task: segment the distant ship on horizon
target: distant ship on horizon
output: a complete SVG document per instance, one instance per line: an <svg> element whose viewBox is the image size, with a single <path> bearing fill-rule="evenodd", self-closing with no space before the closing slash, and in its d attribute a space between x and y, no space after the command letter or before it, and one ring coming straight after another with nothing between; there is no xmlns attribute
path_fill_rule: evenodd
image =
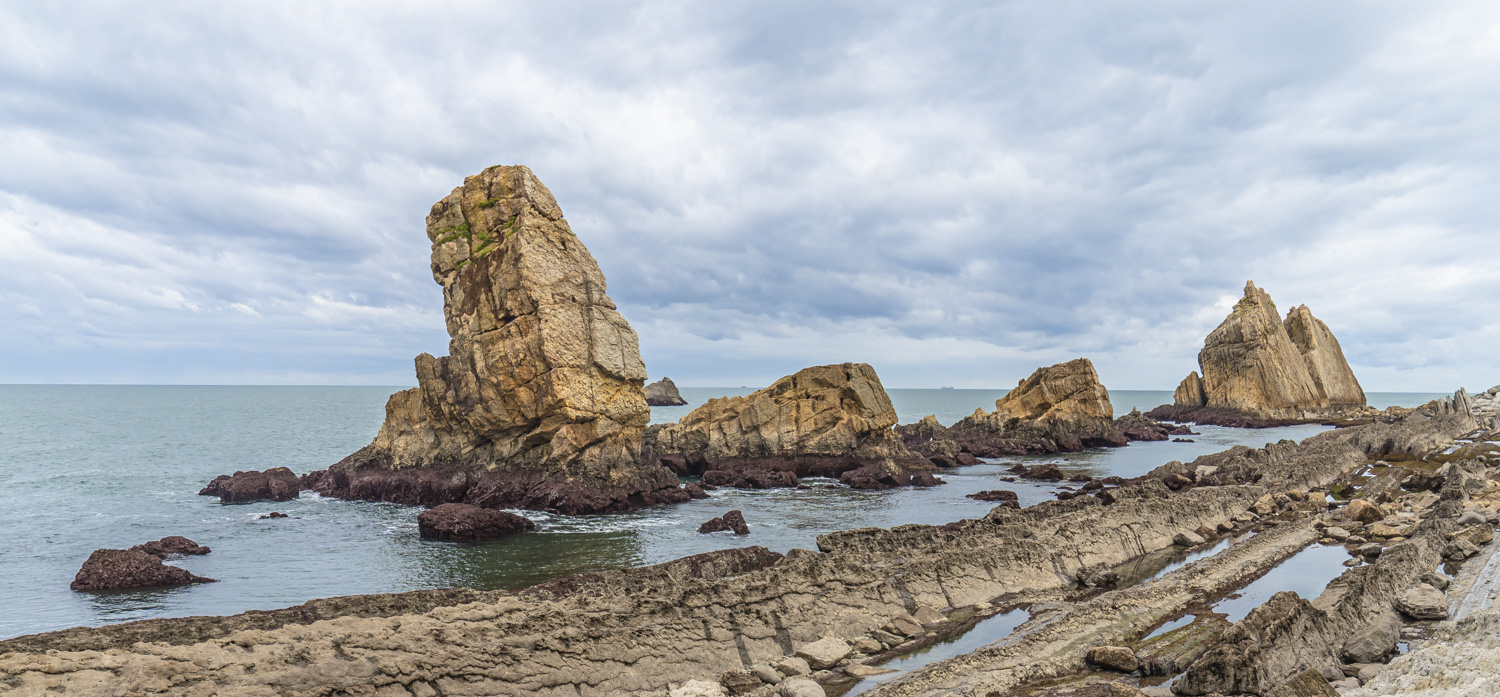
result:
<svg viewBox="0 0 1500 697"><path fill-rule="evenodd" d="M953 390L956 389L952 386L943 386L939 389L946 390Z"/></svg>

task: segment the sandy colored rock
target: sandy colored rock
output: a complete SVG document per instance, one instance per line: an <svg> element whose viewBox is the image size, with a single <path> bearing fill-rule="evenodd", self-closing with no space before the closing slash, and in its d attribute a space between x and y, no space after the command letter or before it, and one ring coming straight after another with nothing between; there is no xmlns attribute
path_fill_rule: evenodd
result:
<svg viewBox="0 0 1500 697"><path fill-rule="evenodd" d="M711 399L672 424L654 425L646 433L643 460L653 465L660 463L683 475L704 475L704 480L719 486L740 486L741 473L780 472L791 479L773 484L795 486L797 476L839 477L848 472L869 468L874 479L889 478L890 486L910 484L910 472L931 467L908 451L891 428L897 421L896 413L872 366L860 362L806 368L750 395Z"/></svg>
<svg viewBox="0 0 1500 697"><path fill-rule="evenodd" d="M1266 697L1338 697L1337 693L1326 679L1317 670L1306 670L1289 680L1271 689L1266 693Z"/></svg>
<svg viewBox="0 0 1500 697"><path fill-rule="evenodd" d="M1137 669L1138 662L1136 656L1130 648L1121 646L1101 646L1089 649L1086 656L1087 661L1094 665L1116 671L1129 673Z"/></svg>
<svg viewBox="0 0 1500 697"><path fill-rule="evenodd" d="M688 403L682 398L675 383L668 377L663 378L644 387L644 393L648 406L680 406Z"/></svg>
<svg viewBox="0 0 1500 697"><path fill-rule="evenodd" d="M806 679L789 679L781 684L778 689L779 697L826 697L826 692L822 686L814 681Z"/></svg>
<svg viewBox="0 0 1500 697"><path fill-rule="evenodd" d="M851 653L852 649L848 642L837 638L826 637L817 641L806 644L798 648L795 655L807 661L812 669L821 670L834 667Z"/></svg>
<svg viewBox="0 0 1500 697"><path fill-rule="evenodd" d="M682 685L669 691L669 697L724 697L727 693L723 686L716 682L700 680L689 680Z"/></svg>
<svg viewBox="0 0 1500 697"><path fill-rule="evenodd" d="M1492 609L1475 613L1453 623L1441 623L1434 629L1432 637L1410 653L1397 657L1364 686L1344 692L1342 697L1384 697L1398 695L1405 697L1491 697L1500 681L1500 610Z"/></svg>
<svg viewBox="0 0 1500 697"><path fill-rule="evenodd" d="M1399 595L1395 602L1396 609L1416 620L1443 619L1448 618L1447 601L1446 596L1443 592L1425 583L1421 583Z"/></svg>
<svg viewBox="0 0 1500 697"><path fill-rule="evenodd" d="M489 508L527 508L571 514L626 510L642 505L687 499L669 470L639 462L640 438L650 416L642 387L646 374L636 335L607 294L604 274L569 226L552 194L525 166L494 166L470 178L433 206L426 220L433 278L442 288L450 356L419 355L415 362L419 387L394 394L387 403L386 418L373 442L327 470L304 477L304 482L324 495L428 505L460 501Z"/></svg>
<svg viewBox="0 0 1500 697"><path fill-rule="evenodd" d="M1374 523L1384 518L1384 513L1374 504L1362 499L1356 499L1349 502L1344 511L1345 518L1364 524Z"/></svg>
<svg viewBox="0 0 1500 697"><path fill-rule="evenodd" d="M813 670L808 662L802 658L794 656L789 656L775 663L778 671L787 676L792 677L809 674Z"/></svg>
<svg viewBox="0 0 1500 697"><path fill-rule="evenodd" d="M1202 374L1190 373L1173 394L1175 408L1220 410L1262 419L1293 420L1310 418L1343 408L1365 406L1366 398L1331 331L1303 305L1292 309L1283 320L1269 295L1248 281L1242 298L1227 317L1207 338L1198 358ZM1155 410L1151 414L1159 418L1171 418L1171 414ZM1179 419L1191 415L1178 412Z"/></svg>
<svg viewBox="0 0 1500 697"><path fill-rule="evenodd" d="M1074 452L1089 447L1124 446L1129 442L1115 425L1109 396L1089 359L1081 358L1039 369L996 402L996 410L988 413L978 410L948 429L965 450L981 457L994 457L1011 454L1028 453Z"/></svg>

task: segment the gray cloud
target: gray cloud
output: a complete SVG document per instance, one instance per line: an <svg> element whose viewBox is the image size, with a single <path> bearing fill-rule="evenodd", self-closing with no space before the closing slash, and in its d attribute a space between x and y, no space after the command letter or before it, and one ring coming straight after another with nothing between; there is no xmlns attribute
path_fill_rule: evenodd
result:
<svg viewBox="0 0 1500 697"><path fill-rule="evenodd" d="M1430 389L1492 382L1500 279L1494 269L1497 96L1496 10L1482 3L1448 6L1265 3L1240 8L1176 2L1060 6L1055 3L655 3L634 5L457 3L440 11L402 4L20 5L0 10L0 315L0 381L295 382L409 383L411 355L447 346L422 231L426 208L469 174L493 163L528 163L549 186L609 277L613 296L640 333L649 369L687 384L760 384L810 363L870 360L890 385L1006 386L1042 363L1089 354L1115 388L1169 388L1193 366L1197 347L1250 277L1286 307L1306 303L1333 327L1369 389Z"/></svg>

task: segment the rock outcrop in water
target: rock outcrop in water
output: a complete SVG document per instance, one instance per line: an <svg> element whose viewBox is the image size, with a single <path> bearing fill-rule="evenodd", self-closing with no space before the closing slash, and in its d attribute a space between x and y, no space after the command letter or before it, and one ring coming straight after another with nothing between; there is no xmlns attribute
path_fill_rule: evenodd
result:
<svg viewBox="0 0 1500 697"><path fill-rule="evenodd" d="M537 527L531 520L509 512L483 508L467 504L451 503L439 505L418 515L419 534L422 538L452 541L481 541L533 530Z"/></svg>
<svg viewBox="0 0 1500 697"><path fill-rule="evenodd" d="M681 418L677 423L652 426L646 434L642 457L647 466L664 465L683 475L702 475L706 484L741 487L796 486L798 476L831 476L857 486L879 488L910 484L912 473L931 469L928 464L908 451L891 428L896 422L896 413L873 367L860 362L806 368L750 395L712 399Z"/></svg>
<svg viewBox="0 0 1500 697"><path fill-rule="evenodd" d="M1086 357L1039 369L996 403L996 411L987 413L979 410L948 429L964 451L979 457L996 457L1015 454L1071 452L1093 447L1126 445L1128 440L1115 424L1107 390L1100 383L1092 363Z"/></svg>
<svg viewBox="0 0 1500 697"><path fill-rule="evenodd" d="M231 475L220 475L197 493L201 495L217 496L226 504L262 501L285 501L298 498L302 486L296 474L286 467L276 467L261 471L237 471Z"/></svg>
<svg viewBox="0 0 1500 697"><path fill-rule="evenodd" d="M674 382L667 376L657 381L646 385L644 389L646 401L649 406L680 406L688 404L681 396Z"/></svg>
<svg viewBox="0 0 1500 697"><path fill-rule="evenodd" d="M433 278L442 287L450 356L421 355L415 359L419 387L394 394L387 403L385 421L373 442L325 471L306 476L304 483L324 495L425 505L461 502L492 508L526 508L573 514L621 510L688 499L669 470L640 462L640 438L650 418L642 387L646 376L636 335L607 295L603 272L565 220L551 193L525 166L495 166L473 176L433 206L427 220Z"/></svg>
<svg viewBox="0 0 1500 697"><path fill-rule="evenodd" d="M214 579L197 576L184 569L164 564L161 557L139 549L100 549L93 552L79 570L70 586L74 590L86 591L175 586L215 582Z"/></svg>
<svg viewBox="0 0 1500 697"><path fill-rule="evenodd" d="M200 545L186 537L180 536L168 536L160 539L131 547L131 550L143 552L162 559L174 558L189 555L203 555L212 552L209 547Z"/></svg>
<svg viewBox="0 0 1500 697"><path fill-rule="evenodd" d="M1174 404L1150 411L1152 418L1236 426L1266 426L1307 421L1350 412L1365 406L1366 398L1331 331L1303 305L1292 309L1283 320L1270 296L1251 282L1246 283L1244 295L1221 325L1209 334L1199 355L1202 377L1196 371L1188 375L1174 392Z"/></svg>

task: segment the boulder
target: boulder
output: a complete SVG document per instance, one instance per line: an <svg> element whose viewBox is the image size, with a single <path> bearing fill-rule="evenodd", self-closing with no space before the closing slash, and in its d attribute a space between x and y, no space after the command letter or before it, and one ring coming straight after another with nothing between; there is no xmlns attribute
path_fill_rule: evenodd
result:
<svg viewBox="0 0 1500 697"><path fill-rule="evenodd" d="M1014 454L1072 452L1094 447L1127 445L1128 440L1115 424L1107 390L1100 383L1091 361L1081 358L1039 369L996 402L996 411L987 413L979 410L948 429L966 451L980 457L995 457Z"/></svg>
<svg viewBox="0 0 1500 697"><path fill-rule="evenodd" d="M783 679L782 674L776 669L770 666L764 664L752 666L748 671L765 684L775 685L780 683Z"/></svg>
<svg viewBox="0 0 1500 697"><path fill-rule="evenodd" d="M799 658L804 659L812 669L822 670L834 667L851 653L852 649L846 641L832 637L826 637L816 641L802 646L796 650L795 655Z"/></svg>
<svg viewBox="0 0 1500 697"><path fill-rule="evenodd" d="M778 688L778 694L782 697L826 697L826 692L822 686L813 680L799 678L784 681Z"/></svg>
<svg viewBox="0 0 1500 697"><path fill-rule="evenodd" d="M980 501L993 502L1003 502L1017 504L1014 507L1018 508L1018 496L1015 491L1005 490L985 490L965 496L968 498Z"/></svg>
<svg viewBox="0 0 1500 697"><path fill-rule="evenodd" d="M697 680L690 680L682 685L668 691L669 697L723 697L727 694L722 685L716 682Z"/></svg>
<svg viewBox="0 0 1500 697"><path fill-rule="evenodd" d="M1147 697L1147 694L1138 688L1127 684L1116 682L1110 682L1108 685L1108 697Z"/></svg>
<svg viewBox="0 0 1500 697"><path fill-rule="evenodd" d="M493 166L470 178L433 206L426 220L433 278L441 287L450 356L421 355L415 359L418 387L394 394L387 403L385 420L372 443L324 471L304 476L304 484L326 496L426 505L459 502L490 508L523 508L571 514L619 511L689 499L670 469L640 461L641 438L651 416L642 390L646 374L636 335L607 294L604 275L580 239L572 231L550 191L525 166Z"/></svg>
<svg viewBox="0 0 1500 697"><path fill-rule="evenodd" d="M1066 476L1056 464L1048 464L1039 466L1032 468L1021 474L1021 478L1025 479L1051 481L1055 482L1064 480Z"/></svg>
<svg viewBox="0 0 1500 697"><path fill-rule="evenodd" d="M912 616L918 623L926 626L945 622L947 619L945 615L933 608L927 605L918 605Z"/></svg>
<svg viewBox="0 0 1500 697"><path fill-rule="evenodd" d="M680 406L688 404L681 396L674 382L668 376L644 386L644 393L646 401L649 406Z"/></svg>
<svg viewBox="0 0 1500 697"><path fill-rule="evenodd" d="M1266 697L1336 697L1339 695L1319 671L1309 669L1278 685L1266 692Z"/></svg>
<svg viewBox="0 0 1500 697"><path fill-rule="evenodd" d="M1344 511L1344 518L1356 521L1362 524L1374 523L1383 519L1384 514L1379 507L1363 499L1354 499L1349 502Z"/></svg>
<svg viewBox="0 0 1500 697"><path fill-rule="evenodd" d="M70 586L74 590L85 591L174 586L211 582L216 580L195 575L184 569L163 564L162 559L139 549L122 550L118 549L100 549L93 552L81 567Z"/></svg>
<svg viewBox="0 0 1500 697"><path fill-rule="evenodd" d="M231 475L220 475L198 492L199 495L218 496L222 503L245 503L259 501L285 501L298 498L301 487L298 476L286 467L276 467L263 471L237 471Z"/></svg>
<svg viewBox="0 0 1500 697"><path fill-rule="evenodd" d="M1088 662L1099 667L1126 673L1136 670L1138 663L1136 656L1130 648L1121 646L1101 646L1088 649L1086 656Z"/></svg>
<svg viewBox="0 0 1500 697"><path fill-rule="evenodd" d="M186 555L202 555L207 554L212 550L208 547L199 545L193 541L183 536L168 536L160 539L131 547L130 550L141 551L162 559L174 558Z"/></svg>
<svg viewBox="0 0 1500 697"><path fill-rule="evenodd" d="M1183 531L1178 533L1174 537L1174 543L1186 547L1194 547L1205 543L1206 539L1195 532L1189 531Z"/></svg>
<svg viewBox="0 0 1500 697"><path fill-rule="evenodd" d="M1283 320L1268 293L1247 281L1242 298L1226 318L1207 338L1198 358L1203 377L1191 372L1174 393L1174 408L1154 410L1147 416L1229 425L1273 425L1277 422L1299 421L1366 405L1366 398L1331 331L1303 305L1290 310ZM1230 423L1214 419L1220 412L1230 419L1239 414L1257 423Z"/></svg>
<svg viewBox="0 0 1500 697"><path fill-rule="evenodd" d="M1368 663L1377 662L1396 651L1401 625L1395 614L1388 613L1369 624L1351 633L1342 646L1341 658L1347 663Z"/></svg>
<svg viewBox="0 0 1500 697"><path fill-rule="evenodd" d="M862 470L853 486L878 488L911 485L911 473L933 469L925 459L910 452L892 429L898 418L873 367L859 362L806 368L750 395L711 399L674 423L654 425L644 435L642 461L651 465L662 464L682 475L703 475L703 481L719 486L740 486L742 473L784 472L789 478L819 476L838 478L849 471Z"/></svg>
<svg viewBox="0 0 1500 697"><path fill-rule="evenodd" d="M699 533L732 532L736 535L749 535L750 531L746 522L739 510L731 510L720 517L714 518L702 524L698 530Z"/></svg>
<svg viewBox="0 0 1500 697"><path fill-rule="evenodd" d="M527 518L508 512L459 503L446 503L418 514L419 533L422 538L452 541L479 541L534 530L536 524Z"/></svg>
<svg viewBox="0 0 1500 697"><path fill-rule="evenodd" d="M722 674L719 681L729 695L741 695L746 694L761 687L763 683L760 678L748 671L740 670L732 670Z"/></svg>
<svg viewBox="0 0 1500 697"><path fill-rule="evenodd" d="M778 661L775 666L780 673L789 677L793 677L803 675L810 673L812 669L808 662L802 658L794 656L790 656Z"/></svg>
<svg viewBox="0 0 1500 697"><path fill-rule="evenodd" d="M1184 425L1179 425L1157 421L1140 412L1138 408L1133 408L1131 412L1115 420L1115 427L1130 441L1165 441L1174 436L1190 435L1194 434L1189 427Z"/></svg>
<svg viewBox="0 0 1500 697"><path fill-rule="evenodd" d="M1409 617L1419 620L1446 619L1448 617L1447 598L1443 592L1425 583L1420 583L1397 597L1394 602L1395 608Z"/></svg>

